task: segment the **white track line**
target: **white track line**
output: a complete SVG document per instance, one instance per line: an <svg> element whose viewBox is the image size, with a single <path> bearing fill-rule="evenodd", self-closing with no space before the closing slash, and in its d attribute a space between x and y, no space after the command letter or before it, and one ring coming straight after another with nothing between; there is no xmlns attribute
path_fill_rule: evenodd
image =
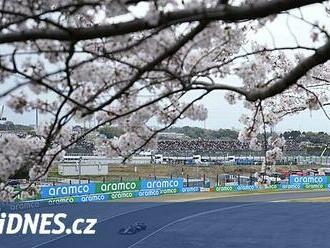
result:
<svg viewBox="0 0 330 248"><path fill-rule="evenodd" d="M260 204L262 203L250 203L248 204L243 204L229 207L216 209L212 210L204 211L199 213L184 217L169 223L158 229L136 242L129 246L128 248L132 248L141 243L147 239L162 231L163 230L168 227L183 221L191 219L197 217L214 213L243 207L255 205Z"/></svg>

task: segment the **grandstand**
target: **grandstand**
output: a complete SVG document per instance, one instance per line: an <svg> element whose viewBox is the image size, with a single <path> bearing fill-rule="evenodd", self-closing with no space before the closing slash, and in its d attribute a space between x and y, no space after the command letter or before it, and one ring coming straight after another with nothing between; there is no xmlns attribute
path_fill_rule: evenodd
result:
<svg viewBox="0 0 330 248"><path fill-rule="evenodd" d="M233 156L242 157L251 156L253 157L264 156L264 152L262 149L258 150L251 150L248 144L239 142L237 138L239 131L226 129L212 130L193 127L184 127L182 128L172 128L159 134L157 138L157 145L151 153L151 155L160 154L167 156L177 156L184 157L196 155L209 156ZM330 135L322 132L311 132L287 131L287 132L277 134L285 138L286 142L283 150L284 156L317 156L330 157L330 149L326 149L330 143ZM105 138L111 138L120 136L123 133L119 130L113 130L113 128L109 128L100 130L89 135L83 140L79 142L67 150L67 155L82 155L90 156L94 154L95 150L94 144L95 138L101 135ZM83 127L75 126L72 131L75 133L80 133Z"/></svg>
<svg viewBox="0 0 330 248"><path fill-rule="evenodd" d="M151 154L162 154L166 156L191 156L195 154L198 154L206 156L225 156L229 155L242 156L263 156L264 152L261 150L251 150L247 143L242 143L236 140L224 140L216 139L212 140L200 139L163 139L157 141L157 148ZM286 142L283 152L286 156L320 156L320 155L326 146L325 144L307 144L304 142L298 143L290 140ZM95 148L92 141L82 140L66 151L67 155L83 155L90 156L94 154ZM330 149L325 151L324 156L330 156Z"/></svg>
<svg viewBox="0 0 330 248"><path fill-rule="evenodd" d="M157 147L157 153L165 154L169 154L179 156L177 155L197 154L206 155L221 154L237 152L245 152L249 150L248 144L244 143L241 143L237 141L225 140L207 140L201 139L181 140L178 139L174 140L159 140Z"/></svg>
<svg viewBox="0 0 330 248"><path fill-rule="evenodd" d="M74 145L74 146L66 150L66 155L77 156L93 156L94 154L95 149L94 144L83 139L79 141Z"/></svg>
<svg viewBox="0 0 330 248"><path fill-rule="evenodd" d="M232 140L228 139L224 140L220 139L212 139L168 139L166 140L159 140L157 146L156 153L160 154L176 156L185 156L189 155L198 154L208 156L224 156L228 155L245 156L263 156L265 151L261 150L250 150L248 143L242 143L237 140ZM287 140L283 149L284 155L289 156L320 156L322 152L329 145L322 143L301 142L297 142L294 140ZM323 155L326 156L330 156L330 149L326 149Z"/></svg>

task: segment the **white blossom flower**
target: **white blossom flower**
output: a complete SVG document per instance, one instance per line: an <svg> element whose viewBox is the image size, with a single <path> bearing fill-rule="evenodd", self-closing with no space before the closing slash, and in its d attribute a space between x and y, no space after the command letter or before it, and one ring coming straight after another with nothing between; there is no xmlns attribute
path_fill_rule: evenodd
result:
<svg viewBox="0 0 330 248"><path fill-rule="evenodd" d="M282 150L278 147L276 147L272 149L267 151L266 154L266 160L268 163L272 163L274 164L277 160L281 159L282 155L283 155Z"/></svg>

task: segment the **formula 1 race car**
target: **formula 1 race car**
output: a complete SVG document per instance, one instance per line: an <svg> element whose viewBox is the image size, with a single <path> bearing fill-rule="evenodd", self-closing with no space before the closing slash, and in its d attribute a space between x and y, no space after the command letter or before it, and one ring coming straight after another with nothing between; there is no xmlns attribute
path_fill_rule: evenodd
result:
<svg viewBox="0 0 330 248"><path fill-rule="evenodd" d="M146 230L147 226L143 223L139 222L138 222L134 223L134 224L127 227L126 228L124 227L119 230L119 234L124 235L130 235L135 234L141 231Z"/></svg>

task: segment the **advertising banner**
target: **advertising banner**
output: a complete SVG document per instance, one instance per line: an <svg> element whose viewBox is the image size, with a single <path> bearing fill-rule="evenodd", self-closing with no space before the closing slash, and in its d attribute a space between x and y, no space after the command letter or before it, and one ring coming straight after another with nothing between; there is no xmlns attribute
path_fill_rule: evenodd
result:
<svg viewBox="0 0 330 248"><path fill-rule="evenodd" d="M181 189L183 186L183 179L181 178L178 178L174 179L168 179L150 180L142 180L141 183L141 189L145 190L150 189L170 189L177 188Z"/></svg>
<svg viewBox="0 0 330 248"><path fill-rule="evenodd" d="M217 192L230 192L237 191L237 186L220 186L222 187L217 186L215 188L214 186L214 191Z"/></svg>
<svg viewBox="0 0 330 248"><path fill-rule="evenodd" d="M157 189L151 189L149 190L142 190L134 192L135 197L152 197L159 196L161 193L161 191Z"/></svg>
<svg viewBox="0 0 330 248"><path fill-rule="evenodd" d="M94 194L95 192L95 186L94 182L89 184L64 185L58 186L51 186L41 187L41 189L40 194L41 198L52 198L63 197L81 195Z"/></svg>
<svg viewBox="0 0 330 248"><path fill-rule="evenodd" d="M77 196L75 198L76 202L92 202L109 201L110 199L110 198L109 194L91 194L93 195Z"/></svg>
<svg viewBox="0 0 330 248"><path fill-rule="evenodd" d="M136 196L135 197L135 192L129 191L131 192L127 191L129 192L114 192L109 194L110 199L113 200L128 198L135 198Z"/></svg>
<svg viewBox="0 0 330 248"><path fill-rule="evenodd" d="M327 185L321 184L307 184L303 185L304 187L304 189L326 189L327 187Z"/></svg>
<svg viewBox="0 0 330 248"><path fill-rule="evenodd" d="M65 197L53 198L47 199L47 201L49 204L50 205L55 205L69 203L73 203L90 202L109 201L110 199L110 198L109 194L89 194L91 195L87 195L75 196Z"/></svg>
<svg viewBox="0 0 330 248"><path fill-rule="evenodd" d="M174 194L179 193L179 189L177 188L173 188L171 189L161 189L160 192L161 195L166 194Z"/></svg>
<svg viewBox="0 0 330 248"><path fill-rule="evenodd" d="M267 185L260 187L259 188L259 189L270 190L276 190L281 189L281 186L277 184L273 185Z"/></svg>
<svg viewBox="0 0 330 248"><path fill-rule="evenodd" d="M244 191L257 190L258 188L257 186L253 185L238 185L237 187L237 191Z"/></svg>
<svg viewBox="0 0 330 248"><path fill-rule="evenodd" d="M115 182L97 183L96 184L96 193L118 192L129 191L137 191L141 189L141 185L140 181L136 180L137 181L129 181Z"/></svg>
<svg viewBox="0 0 330 248"><path fill-rule="evenodd" d="M210 188L204 187L200 187L200 191L203 192L210 192Z"/></svg>
<svg viewBox="0 0 330 248"><path fill-rule="evenodd" d="M280 189L285 190L296 190L303 189L303 185L301 184L281 184L280 187Z"/></svg>
<svg viewBox="0 0 330 248"><path fill-rule="evenodd" d="M50 206L51 205L56 205L70 203L75 203L76 201L76 197L72 196L68 197L64 197L54 198L50 198L46 200L42 200L48 202Z"/></svg>
<svg viewBox="0 0 330 248"><path fill-rule="evenodd" d="M181 188L180 192L185 193L200 192L200 187L185 187Z"/></svg>
<svg viewBox="0 0 330 248"><path fill-rule="evenodd" d="M214 192L228 192L241 191L260 190L276 190L284 189L288 189L292 188L287 186L289 185L283 185L283 187L280 185L266 185L262 186L248 185L239 185L235 186L224 186L218 187L220 186L215 186L213 189ZM295 185L291 187L294 188L298 187Z"/></svg>
<svg viewBox="0 0 330 248"><path fill-rule="evenodd" d="M294 184L303 184L301 185L310 184L327 184L327 180L328 181L326 176L290 176L289 181L291 185Z"/></svg>

